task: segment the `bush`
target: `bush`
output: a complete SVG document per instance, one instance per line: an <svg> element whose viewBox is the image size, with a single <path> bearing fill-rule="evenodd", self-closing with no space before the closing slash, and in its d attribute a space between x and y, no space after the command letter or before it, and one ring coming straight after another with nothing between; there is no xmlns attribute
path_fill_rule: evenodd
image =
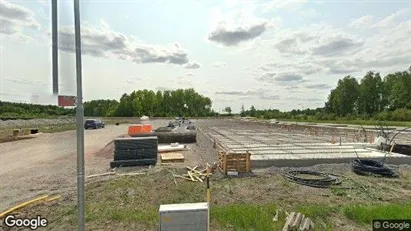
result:
<svg viewBox="0 0 411 231"><path fill-rule="evenodd" d="M398 121L411 121L411 110L404 108L400 108L402 109L396 109L396 110L392 112L392 119Z"/></svg>

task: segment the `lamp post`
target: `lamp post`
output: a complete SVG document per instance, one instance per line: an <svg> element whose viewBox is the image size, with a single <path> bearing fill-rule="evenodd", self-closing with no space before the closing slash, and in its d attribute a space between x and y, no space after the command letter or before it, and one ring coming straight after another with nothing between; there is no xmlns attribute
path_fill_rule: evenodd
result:
<svg viewBox="0 0 411 231"><path fill-rule="evenodd" d="M74 0L74 18L75 40L76 67L77 90L76 105L76 111L77 133L77 178L78 200L78 231L85 231L85 213L84 172L84 129L83 125L84 121L84 110L82 100L82 72L81 49L81 41L79 0Z"/></svg>

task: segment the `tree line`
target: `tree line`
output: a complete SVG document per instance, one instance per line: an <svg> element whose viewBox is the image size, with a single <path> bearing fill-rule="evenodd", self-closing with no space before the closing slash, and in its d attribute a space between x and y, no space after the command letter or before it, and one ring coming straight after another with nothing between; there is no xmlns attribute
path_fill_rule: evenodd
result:
<svg viewBox="0 0 411 231"><path fill-rule="evenodd" d="M283 119L322 120L338 120L370 119L377 120L411 121L411 65L408 70L391 73L382 78L379 72L370 71L359 81L351 75L338 80L336 87L331 90L324 107L303 110L297 109L285 112L276 109L264 110L258 110L253 106L246 110L242 105L241 116L250 116L270 119L274 118ZM194 88L162 91L138 90L128 94L123 94L119 100L92 100L84 103L84 116L107 117L140 117L144 115L156 117L185 116L189 117L212 116L217 114L211 109L212 105L211 99L197 93ZM61 116L75 116L75 109L67 109L56 106L6 102L0 101L0 119L17 118L43 118ZM231 116L232 109L228 105L224 110Z"/></svg>
<svg viewBox="0 0 411 231"><path fill-rule="evenodd" d="M94 100L84 103L85 116L122 117L140 117L144 115L152 117L186 116L191 117L198 117L214 115L214 113L211 108L212 107L212 103L211 99L198 93L192 88L188 89L183 89L160 91L155 92L151 90L138 90L128 94L123 94L119 101L113 100Z"/></svg>
<svg viewBox="0 0 411 231"><path fill-rule="evenodd" d="M247 110L242 107L241 116L252 116L270 119L274 118L285 119L320 120L334 120L339 119L343 120L366 119L382 120L405 121L411 121L411 65L408 70L391 73L382 78L380 73L372 71L367 72L363 78L359 81L353 76L347 76L339 80L336 87L331 90L324 107L314 109L294 110L287 112L282 112L276 109L270 110L256 110L253 105Z"/></svg>
<svg viewBox="0 0 411 231"><path fill-rule="evenodd" d="M211 99L196 92L193 88L188 89L183 89L159 91L155 92L147 89L134 91L129 94L123 94L119 101L115 100L93 100L84 102L84 115L92 117L140 117L144 115L153 117L185 116L190 117L215 116L215 112L211 109L212 105ZM75 116L75 108L63 108L58 106L20 103L5 102L0 101L0 119L16 119L47 118L61 116Z"/></svg>

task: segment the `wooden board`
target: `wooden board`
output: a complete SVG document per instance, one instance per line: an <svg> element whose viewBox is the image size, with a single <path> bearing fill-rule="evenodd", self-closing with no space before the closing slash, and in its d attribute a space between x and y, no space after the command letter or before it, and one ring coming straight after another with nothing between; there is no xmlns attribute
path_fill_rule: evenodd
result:
<svg viewBox="0 0 411 231"><path fill-rule="evenodd" d="M184 157L182 153L178 152L169 152L167 153L161 153L161 159L162 163L179 162L184 162Z"/></svg>

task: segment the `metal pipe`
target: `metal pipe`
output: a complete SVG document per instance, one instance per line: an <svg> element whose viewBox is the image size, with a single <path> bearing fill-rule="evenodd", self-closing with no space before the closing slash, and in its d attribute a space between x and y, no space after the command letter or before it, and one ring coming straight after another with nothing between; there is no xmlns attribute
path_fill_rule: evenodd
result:
<svg viewBox="0 0 411 231"><path fill-rule="evenodd" d="M59 91L58 74L58 7L57 0L52 0L51 3L52 23L52 90L54 95L57 95Z"/></svg>
<svg viewBox="0 0 411 231"><path fill-rule="evenodd" d="M85 186L84 171L84 126L83 128L84 120L84 110L82 100L82 71L81 48L80 11L79 0L74 0L74 22L75 36L76 58L76 66L77 88L77 101L76 110L77 132L77 176L78 198L78 231L85 231L85 194L84 190Z"/></svg>

